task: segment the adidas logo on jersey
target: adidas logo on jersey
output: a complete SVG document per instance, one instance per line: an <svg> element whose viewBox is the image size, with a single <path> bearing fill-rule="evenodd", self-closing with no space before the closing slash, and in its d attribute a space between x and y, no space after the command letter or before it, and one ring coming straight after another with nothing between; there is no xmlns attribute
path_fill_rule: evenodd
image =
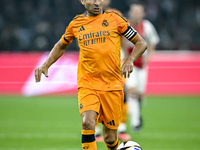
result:
<svg viewBox="0 0 200 150"><path fill-rule="evenodd" d="M115 126L115 124L114 120L111 121L106 123L111 125L114 126Z"/></svg>
<svg viewBox="0 0 200 150"><path fill-rule="evenodd" d="M82 148L84 149L82 150L89 149L89 146L86 146Z"/></svg>
<svg viewBox="0 0 200 150"><path fill-rule="evenodd" d="M78 32L80 32L86 29L82 26L81 27Z"/></svg>

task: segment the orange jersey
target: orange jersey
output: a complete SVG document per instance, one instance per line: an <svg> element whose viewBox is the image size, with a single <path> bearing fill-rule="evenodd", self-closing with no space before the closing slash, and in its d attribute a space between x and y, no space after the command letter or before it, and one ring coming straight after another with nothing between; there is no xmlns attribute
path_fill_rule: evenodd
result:
<svg viewBox="0 0 200 150"><path fill-rule="evenodd" d="M125 36L130 40L134 38L138 33L130 26L129 22L125 18L114 12L110 12L106 11L99 15L94 17L87 16L86 14L79 15L74 18L70 23L61 39L64 44L68 44L72 42L74 38L77 38L80 49L77 77L78 87L82 87L92 89L108 91L115 90L123 90L123 82L121 76L121 62L120 58L121 44L121 35Z"/></svg>

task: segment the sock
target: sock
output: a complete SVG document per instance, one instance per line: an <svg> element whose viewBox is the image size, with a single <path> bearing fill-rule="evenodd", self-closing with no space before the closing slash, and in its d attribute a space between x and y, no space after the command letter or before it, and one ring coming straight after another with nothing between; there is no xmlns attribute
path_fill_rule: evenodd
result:
<svg viewBox="0 0 200 150"><path fill-rule="evenodd" d="M99 125L98 120L96 120L95 127L95 136L100 136L101 134L100 126Z"/></svg>
<svg viewBox="0 0 200 150"><path fill-rule="evenodd" d="M127 102L125 102L123 107L122 116L120 124L118 128L118 132L121 133L121 132L124 133L126 132L126 128L127 114L128 114L127 111L128 107Z"/></svg>
<svg viewBox="0 0 200 150"><path fill-rule="evenodd" d="M120 123L120 124L118 128L118 132L121 133L126 133L126 124L124 123Z"/></svg>
<svg viewBox="0 0 200 150"><path fill-rule="evenodd" d="M117 137L117 139L113 144L109 144L105 142L106 145L108 150L116 150L119 145L119 139Z"/></svg>
<svg viewBox="0 0 200 150"><path fill-rule="evenodd" d="M94 134L95 134L95 131L93 130L82 130L82 149L85 150L97 150L97 147Z"/></svg>
<svg viewBox="0 0 200 150"><path fill-rule="evenodd" d="M129 109L130 117L131 125L134 127L140 125L140 104L137 98L128 97Z"/></svg>
<svg viewBox="0 0 200 150"><path fill-rule="evenodd" d="M99 125L96 125L95 128L95 136L100 136L101 134L100 128Z"/></svg>

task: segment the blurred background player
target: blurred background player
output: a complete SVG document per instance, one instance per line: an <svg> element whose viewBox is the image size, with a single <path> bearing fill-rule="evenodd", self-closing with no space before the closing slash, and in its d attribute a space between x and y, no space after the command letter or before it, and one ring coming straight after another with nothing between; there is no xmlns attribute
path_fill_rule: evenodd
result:
<svg viewBox="0 0 200 150"><path fill-rule="evenodd" d="M135 62L134 63L134 67L133 72L130 77L126 79L125 87L125 91L127 98L129 109L131 126L134 132L135 131L136 132L140 130L142 126L141 108L141 104L144 98L145 89L147 77L147 65L153 52L156 48L156 46L159 42L160 40L156 31L152 23L144 18L145 16L145 9L143 3L138 2L136 3L132 3L130 7L129 14L129 21L130 23L139 34L143 37L147 44L148 48L146 52ZM122 38L122 44L125 56L125 58L130 54L134 46L134 45L124 38ZM119 131L121 128L121 132L125 132L126 130L126 124L121 124L119 128Z"/></svg>
<svg viewBox="0 0 200 150"><path fill-rule="evenodd" d="M118 129L119 135L119 139L123 141L127 141L131 139L131 136L130 135L126 133L126 128L125 124L127 120L128 107L126 102L127 102L126 98L126 94L124 92L124 103L122 115L121 122ZM114 8L110 8L110 6L111 0L104 0L103 10L106 11L113 11L117 13L122 16L124 15L118 10ZM100 127L97 120L95 128L95 137L97 142L103 142L103 136L102 136ZM122 62L123 60L123 55L122 57ZM125 78L124 81L125 83Z"/></svg>

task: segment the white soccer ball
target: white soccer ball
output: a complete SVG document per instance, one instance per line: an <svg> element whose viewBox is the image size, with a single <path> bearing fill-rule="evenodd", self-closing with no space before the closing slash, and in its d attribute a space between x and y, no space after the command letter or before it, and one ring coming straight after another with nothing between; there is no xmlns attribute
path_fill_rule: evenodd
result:
<svg viewBox="0 0 200 150"><path fill-rule="evenodd" d="M122 143L118 146L117 150L142 150L141 146L137 143L133 141L127 141Z"/></svg>

